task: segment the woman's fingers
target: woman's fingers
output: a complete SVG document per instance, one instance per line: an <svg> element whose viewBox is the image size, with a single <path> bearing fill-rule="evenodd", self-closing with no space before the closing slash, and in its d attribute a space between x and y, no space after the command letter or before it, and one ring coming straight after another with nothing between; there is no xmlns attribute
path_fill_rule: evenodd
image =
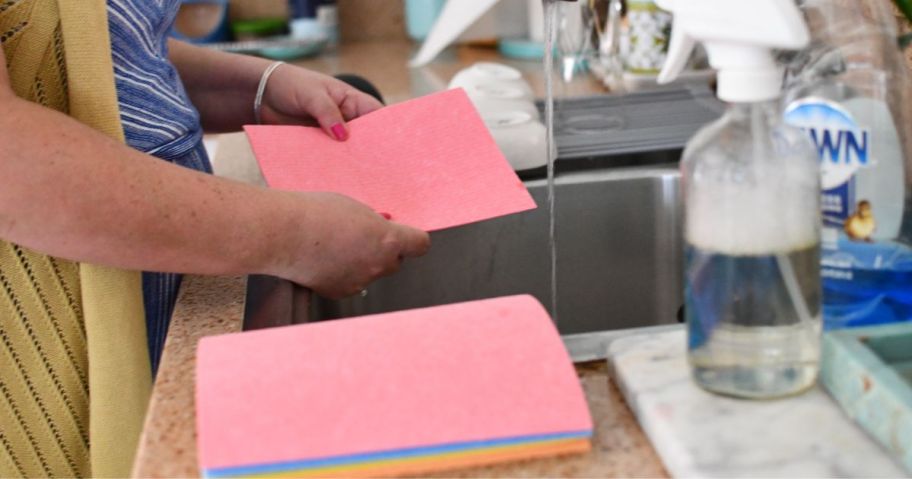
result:
<svg viewBox="0 0 912 479"><path fill-rule="evenodd" d="M308 112L329 136L339 141L344 141L348 139L349 134L340 106L336 104L330 96L326 94L319 94L312 97L308 108Z"/></svg>

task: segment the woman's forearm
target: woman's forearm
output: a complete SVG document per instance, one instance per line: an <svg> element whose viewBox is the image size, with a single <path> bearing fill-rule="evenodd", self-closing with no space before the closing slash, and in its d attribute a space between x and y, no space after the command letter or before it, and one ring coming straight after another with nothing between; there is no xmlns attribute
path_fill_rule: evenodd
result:
<svg viewBox="0 0 912 479"><path fill-rule="evenodd" d="M427 233L385 220L367 206L341 195L329 193L295 193L269 190L211 176L165 162L127 147L63 114L16 97L8 80L4 52L0 52L0 239L58 257L137 270L205 274L266 273L291 280L329 297L339 297L360 291L373 280L398 269L402 258L423 255L430 245ZM227 91L244 84L243 69L233 70L234 80L224 77L209 84ZM241 111L241 100L224 98L224 112ZM202 67L216 69L224 57L210 57L214 63ZM243 63L257 59L239 58Z"/></svg>
<svg viewBox="0 0 912 479"><path fill-rule="evenodd" d="M169 57L179 72L190 99L200 112L202 123L205 130L211 132L237 131L245 124L254 123L253 109L255 94L262 74L271 62L262 58L226 53L192 45L172 39L169 43Z"/></svg>
<svg viewBox="0 0 912 479"><path fill-rule="evenodd" d="M62 114L0 92L0 102L4 113L0 117L0 212L0 238L59 257L133 269L208 274L266 273L272 269L270 253L284 249L281 217L289 218L291 207L300 208L300 199L281 193L213 177L167 163L131 149Z"/></svg>

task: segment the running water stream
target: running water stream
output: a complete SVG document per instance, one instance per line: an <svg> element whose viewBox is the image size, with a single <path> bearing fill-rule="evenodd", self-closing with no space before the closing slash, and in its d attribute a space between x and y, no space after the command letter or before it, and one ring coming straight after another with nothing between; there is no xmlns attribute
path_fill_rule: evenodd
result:
<svg viewBox="0 0 912 479"><path fill-rule="evenodd" d="M558 319L557 253L556 240L555 196L554 180L555 172L554 164L557 154L557 150L554 139L554 107L553 84L553 53L557 30L559 0L542 0L544 4L544 37L545 41L543 58L544 68L546 144L548 157L547 168L547 196L549 220L549 238L550 260L551 312L553 320L557 325Z"/></svg>

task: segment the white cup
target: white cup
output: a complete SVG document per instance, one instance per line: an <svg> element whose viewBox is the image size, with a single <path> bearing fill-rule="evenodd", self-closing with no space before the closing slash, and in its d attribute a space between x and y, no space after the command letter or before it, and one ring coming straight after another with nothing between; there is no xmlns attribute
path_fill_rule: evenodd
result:
<svg viewBox="0 0 912 479"><path fill-rule="evenodd" d="M316 18L299 18L297 19L293 19L290 23L290 29L291 37L297 39L311 39L325 37L326 35L324 28Z"/></svg>
<svg viewBox="0 0 912 479"><path fill-rule="evenodd" d="M515 171L527 170L541 167L547 165L546 136L545 126L527 113L522 111L504 111L500 112L485 113L481 116L498 146Z"/></svg>
<svg viewBox="0 0 912 479"><path fill-rule="evenodd" d="M490 82L486 83L481 83L464 88L470 97L479 96L509 100L514 100L531 101L535 98L530 87L523 83Z"/></svg>
<svg viewBox="0 0 912 479"><path fill-rule="evenodd" d="M490 114L495 114L513 111L520 111L528 114L534 120L540 120L541 116L538 108L531 101L502 99L478 96L470 98L478 111L483 116Z"/></svg>
<svg viewBox="0 0 912 479"><path fill-rule="evenodd" d="M470 93L481 86L488 86L488 88L503 87L510 87L518 89L532 100L532 92L528 83L524 80L520 71L510 66L489 62L480 62L458 72L450 81L449 88L463 88Z"/></svg>
<svg viewBox="0 0 912 479"><path fill-rule="evenodd" d="M451 80L451 87L462 86L464 87L466 83L473 83L477 81L487 82L490 81L522 81L522 75L520 71L515 68L502 64L491 62L479 62L458 72Z"/></svg>
<svg viewBox="0 0 912 479"><path fill-rule="evenodd" d="M517 110L527 112L536 120L540 119L540 114L532 100L532 93L528 87L524 89L511 84L494 83L476 85L465 90L471 101L482 114Z"/></svg>

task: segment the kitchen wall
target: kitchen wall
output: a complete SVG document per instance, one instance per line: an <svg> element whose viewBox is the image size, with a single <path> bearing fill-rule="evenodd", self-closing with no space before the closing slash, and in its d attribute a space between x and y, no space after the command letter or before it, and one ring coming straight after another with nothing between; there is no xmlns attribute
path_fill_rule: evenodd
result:
<svg viewBox="0 0 912 479"><path fill-rule="evenodd" d="M382 40L407 40L404 16L403 0L338 0L340 28L343 41Z"/></svg>

